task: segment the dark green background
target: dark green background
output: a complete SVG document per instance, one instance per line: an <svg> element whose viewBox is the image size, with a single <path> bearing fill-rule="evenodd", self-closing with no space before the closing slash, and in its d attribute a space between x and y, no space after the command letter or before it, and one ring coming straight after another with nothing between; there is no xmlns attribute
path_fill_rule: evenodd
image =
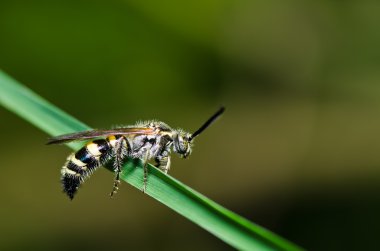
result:
<svg viewBox="0 0 380 251"><path fill-rule="evenodd" d="M41 1L0 0L0 68L56 105L93 127L106 128L114 125L131 124L140 119L160 119L173 126L193 131L223 103L227 108L225 116L198 138L192 156L187 160L174 158L170 174L195 189L230 209L310 250L372 250L378 247L380 216L380 169L380 1L278 1L220 0L186 1ZM0 108L1 165L0 250L211 250L230 249L227 245L192 223L124 183L115 199L108 198L114 176L102 168L86 183L72 203L62 194L59 182L60 170L70 149L62 146L44 146L47 136L10 112Z"/></svg>

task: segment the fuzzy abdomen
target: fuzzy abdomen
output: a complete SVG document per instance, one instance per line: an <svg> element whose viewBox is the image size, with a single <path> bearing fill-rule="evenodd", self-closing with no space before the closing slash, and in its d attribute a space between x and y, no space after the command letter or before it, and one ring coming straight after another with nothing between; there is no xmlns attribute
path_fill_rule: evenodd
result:
<svg viewBox="0 0 380 251"><path fill-rule="evenodd" d="M111 158L112 154L112 149L114 142L117 139L113 136L107 137L109 138L95 140L88 143L75 153L71 154L68 158L66 163L62 168L61 173L62 175L61 180L63 187L63 191L73 200L74 195L78 189L80 184L97 168L103 165Z"/></svg>

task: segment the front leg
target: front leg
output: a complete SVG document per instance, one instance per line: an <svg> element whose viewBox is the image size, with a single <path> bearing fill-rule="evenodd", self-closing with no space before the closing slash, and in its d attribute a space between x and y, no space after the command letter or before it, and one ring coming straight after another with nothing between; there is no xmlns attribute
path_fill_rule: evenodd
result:
<svg viewBox="0 0 380 251"><path fill-rule="evenodd" d="M165 156L158 156L155 158L156 164L155 166L161 170L162 171L166 173L168 173L169 169L170 169L171 161L171 157L167 155Z"/></svg>

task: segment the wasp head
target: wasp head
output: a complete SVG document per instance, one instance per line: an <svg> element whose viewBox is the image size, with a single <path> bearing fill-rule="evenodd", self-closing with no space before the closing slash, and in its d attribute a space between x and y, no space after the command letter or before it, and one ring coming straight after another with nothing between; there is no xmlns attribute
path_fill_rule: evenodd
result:
<svg viewBox="0 0 380 251"><path fill-rule="evenodd" d="M175 131L173 135L173 151L181 155L181 157L186 158L191 152L193 139L203 132L208 127L224 112L225 109L226 108L222 107L213 115L197 130L192 134L188 133L185 132L180 129Z"/></svg>
<svg viewBox="0 0 380 251"><path fill-rule="evenodd" d="M177 133L174 134L173 141L173 151L181 155L181 157L186 158L187 158L190 153L191 153L192 147L192 141L191 134L189 133L178 130Z"/></svg>

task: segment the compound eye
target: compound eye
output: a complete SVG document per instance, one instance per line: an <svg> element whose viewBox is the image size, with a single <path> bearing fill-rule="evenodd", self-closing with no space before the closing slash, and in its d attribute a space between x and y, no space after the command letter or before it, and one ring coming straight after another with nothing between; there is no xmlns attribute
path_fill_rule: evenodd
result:
<svg viewBox="0 0 380 251"><path fill-rule="evenodd" d="M186 141L182 141L180 144L180 148L182 149L180 149L182 153L186 153L188 146L188 145Z"/></svg>
<svg viewBox="0 0 380 251"><path fill-rule="evenodd" d="M183 157L186 157L189 153L190 147L189 136L185 135L179 135L177 134L174 138L174 151L181 155L183 155Z"/></svg>

